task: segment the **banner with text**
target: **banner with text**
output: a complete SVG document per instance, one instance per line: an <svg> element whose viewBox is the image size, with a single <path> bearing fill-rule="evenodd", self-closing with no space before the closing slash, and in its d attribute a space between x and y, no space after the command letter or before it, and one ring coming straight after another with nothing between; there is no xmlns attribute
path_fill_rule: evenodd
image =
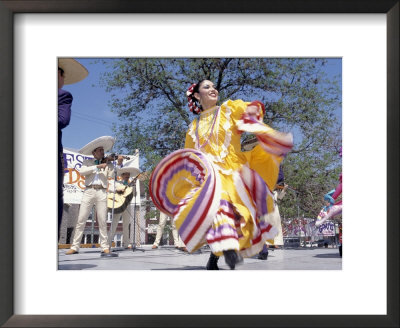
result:
<svg viewBox="0 0 400 328"><path fill-rule="evenodd" d="M335 223L328 221L324 223L318 227L315 226L315 219L301 218L297 219L286 219L283 223L282 221L283 235L285 237L316 237L320 238L326 236L335 236L336 229L335 228Z"/></svg>
<svg viewBox="0 0 400 328"><path fill-rule="evenodd" d="M85 188L84 181L84 176L81 176L79 172L83 162L85 159L94 158L90 156L83 155L75 151L71 150L67 148L64 148L64 154L63 152L64 160L64 203L71 204L80 204L81 202L82 194ZM124 160L123 165L126 166L131 166L139 168L139 152L137 151L135 155L123 155L129 157L129 160ZM137 195L140 195L140 185L138 182L136 186L136 191Z"/></svg>

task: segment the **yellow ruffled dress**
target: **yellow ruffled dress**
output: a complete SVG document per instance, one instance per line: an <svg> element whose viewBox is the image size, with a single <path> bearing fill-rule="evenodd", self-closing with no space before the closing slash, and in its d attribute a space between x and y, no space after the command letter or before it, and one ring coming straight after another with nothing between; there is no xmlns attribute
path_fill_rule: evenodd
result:
<svg viewBox="0 0 400 328"><path fill-rule="evenodd" d="M277 232L277 228L270 225L267 218L274 210L274 204L271 192L274 188L278 177L280 163L284 155L269 153L259 144L252 151L242 152L240 143L241 131L246 130L258 134L258 130L246 129L246 124L243 120L243 115L249 102L245 102L241 100L228 100L218 107L211 108L201 113L199 117L192 122L186 134L185 148L194 149L202 152L213 165L220 180L220 203L212 223L205 235L205 240L209 245L213 253L220 256L224 250L234 249L240 252L243 257L250 257L259 252L267 239L273 239ZM263 129L271 133L280 134L261 123ZM201 246L200 242L195 248ZM176 225L181 225L183 220Z"/></svg>

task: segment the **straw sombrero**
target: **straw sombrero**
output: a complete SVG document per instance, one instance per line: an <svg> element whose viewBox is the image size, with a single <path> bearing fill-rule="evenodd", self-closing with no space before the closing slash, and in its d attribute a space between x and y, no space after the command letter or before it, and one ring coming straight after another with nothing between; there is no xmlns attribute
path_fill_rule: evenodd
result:
<svg viewBox="0 0 400 328"><path fill-rule="evenodd" d="M134 177L140 174L140 170L138 168L131 166L123 166L123 167L118 169L118 175L120 176L124 173L130 173L131 177Z"/></svg>
<svg viewBox="0 0 400 328"><path fill-rule="evenodd" d="M75 59L69 58L59 58L58 61L58 67L62 69L64 72L64 84L66 85L76 83L82 80L88 76L88 72L86 68L77 61Z"/></svg>
<svg viewBox="0 0 400 328"><path fill-rule="evenodd" d="M115 140L113 137L109 136L102 136L90 142L79 150L79 153L86 155L92 155L92 153L95 149L99 147L103 147L105 152L109 150L114 146Z"/></svg>

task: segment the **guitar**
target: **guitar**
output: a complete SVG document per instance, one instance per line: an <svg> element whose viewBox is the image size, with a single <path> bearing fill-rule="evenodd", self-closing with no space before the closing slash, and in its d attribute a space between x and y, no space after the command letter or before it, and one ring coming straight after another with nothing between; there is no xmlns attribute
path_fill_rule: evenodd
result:
<svg viewBox="0 0 400 328"><path fill-rule="evenodd" d="M112 212L113 206L113 202L114 204L114 212L115 214L119 214L125 211L125 210L131 201L133 197L133 187L129 186L126 186L124 190L121 192L118 191L114 193L115 192L109 192L107 196L107 207L110 212ZM114 194L115 196L115 202L114 199Z"/></svg>

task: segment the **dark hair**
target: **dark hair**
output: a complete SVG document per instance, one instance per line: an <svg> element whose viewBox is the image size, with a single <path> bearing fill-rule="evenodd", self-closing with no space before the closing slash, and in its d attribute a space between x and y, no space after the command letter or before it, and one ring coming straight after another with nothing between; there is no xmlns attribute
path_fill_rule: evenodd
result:
<svg viewBox="0 0 400 328"><path fill-rule="evenodd" d="M58 69L61 73L61 76L64 76L64 70L62 68L58 67Z"/></svg>
<svg viewBox="0 0 400 328"><path fill-rule="evenodd" d="M199 90L200 84L206 80L207 79L203 79L203 80L198 81L193 89L193 93L196 93L197 92L198 94Z"/></svg>
<svg viewBox="0 0 400 328"><path fill-rule="evenodd" d="M277 184L280 185L284 185L284 174L282 164L280 164L279 169L278 179Z"/></svg>
<svg viewBox="0 0 400 328"><path fill-rule="evenodd" d="M199 93L200 84L204 81L206 80L204 79L199 81L198 81L193 89L193 92L191 96L192 100L200 110L204 110L203 109L201 105L198 100L199 99L196 99L194 95L195 93ZM200 115L200 113L193 112L197 115Z"/></svg>
<svg viewBox="0 0 400 328"><path fill-rule="evenodd" d="M199 81L198 81L195 86L194 86L192 95L191 96L192 101L196 104L196 106L202 110L204 110L203 109L198 100L195 98L194 93L199 93L199 89L201 84L205 81L207 80L208 81L210 79L203 79ZM193 111L194 114L199 115L201 114Z"/></svg>

